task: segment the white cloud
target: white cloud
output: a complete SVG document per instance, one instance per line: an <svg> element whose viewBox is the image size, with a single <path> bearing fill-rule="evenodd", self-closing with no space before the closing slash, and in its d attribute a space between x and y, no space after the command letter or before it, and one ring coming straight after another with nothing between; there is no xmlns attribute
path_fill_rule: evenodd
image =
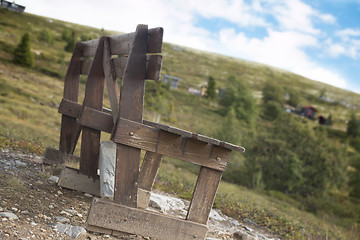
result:
<svg viewBox="0 0 360 240"><path fill-rule="evenodd" d="M16 1L27 6L27 11L37 14L105 29L128 32L134 31L137 24L144 23L152 27L164 27L164 41L199 49L210 51L260 62L295 72L315 80L326 82L341 87L347 86L342 77L333 70L322 67L311 58L307 50L314 50L320 47L327 47L329 56L336 57L344 55L355 58L360 56L360 41L354 38L360 35L360 29L345 29L336 33L335 35L343 41L328 40L324 44L321 39L323 33L316 23L335 24L337 19L332 15L321 12L300 0L255 0L250 2L242 0L212 1L204 0L139 0L135 1L121 0L106 0L100 3L94 0L81 1L59 0L48 1L44 0L32 0L31 4L24 0ZM199 16L206 19L221 19L237 25L244 32L238 32L234 29L229 28L223 29L219 32L212 32L195 24ZM265 37L250 37L245 33L248 28L266 30Z"/></svg>
<svg viewBox="0 0 360 240"><path fill-rule="evenodd" d="M248 38L244 33L237 33L232 29L223 29L220 34L220 45L226 47L221 51L226 51L228 55L237 56L285 69L299 74L314 80L319 81L343 88L346 88L346 81L336 71L324 68L313 61L308 56L303 50L305 48L312 48L317 46L318 42L316 38L310 35L293 31L284 32L268 31L268 36L263 39Z"/></svg>

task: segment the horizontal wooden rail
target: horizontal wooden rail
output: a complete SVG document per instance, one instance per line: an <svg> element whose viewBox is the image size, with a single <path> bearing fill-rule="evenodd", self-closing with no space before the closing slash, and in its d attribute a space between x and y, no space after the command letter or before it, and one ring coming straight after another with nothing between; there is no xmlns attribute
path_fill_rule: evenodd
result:
<svg viewBox="0 0 360 240"><path fill-rule="evenodd" d="M143 120L143 123L148 126L163 130L165 132L173 133L182 137L191 139L217 146L227 149L241 152L245 152L245 148L229 143L225 142L199 134L195 134L191 132L174 127L169 126L145 120ZM111 114L111 110L103 107L103 111L100 111L89 108L84 108L85 114L90 115L95 118L103 119L100 121L95 121L91 123L87 122L90 120L83 120L86 118L81 119L83 125L89 127L91 126L95 129L110 133L113 127L112 119ZM79 118L81 113L82 105L78 103L63 99L60 105L59 109L59 113L75 118ZM90 111L91 113L87 113Z"/></svg>
<svg viewBox="0 0 360 240"><path fill-rule="evenodd" d="M162 60L162 56L160 55L148 55L147 58L146 75L146 79L159 81L158 80L160 79L160 75ZM122 78L126 67L128 58L126 57L120 57L116 58L111 59L113 63L115 72L117 77ZM92 63L93 60L89 59L84 59L82 60L81 61L81 74L84 75L88 75L91 67Z"/></svg>
<svg viewBox="0 0 360 240"><path fill-rule="evenodd" d="M130 33L112 36L110 38L110 46L112 55L125 55L129 54L133 41L134 41L135 33ZM154 29L149 29L148 34L149 43L147 53L161 53L162 42L163 28L152 28ZM85 57L93 57L95 54L99 40L100 39L91 40L82 42L83 47L83 51L82 56Z"/></svg>

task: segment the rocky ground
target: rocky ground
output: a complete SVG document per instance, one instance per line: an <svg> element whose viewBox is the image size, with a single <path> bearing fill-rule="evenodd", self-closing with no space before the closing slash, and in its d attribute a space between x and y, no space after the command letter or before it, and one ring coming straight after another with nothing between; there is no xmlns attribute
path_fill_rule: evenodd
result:
<svg viewBox="0 0 360 240"><path fill-rule="evenodd" d="M117 237L104 234L100 234L88 232L85 229L86 218L92 196L88 194L60 188L56 185L57 177L60 172L60 168L44 165L42 157L10 151L4 148L0 153L0 239L15 239L19 240L30 239L88 239L92 240L103 239L150 239L132 235ZM211 213L208 225L209 229L207 240L222 239L272 239L255 226L250 225L246 226L224 215L220 211L214 210ZM177 216L183 218L186 213L186 209L189 203L186 201L162 194L153 194L151 198L149 210L161 212Z"/></svg>

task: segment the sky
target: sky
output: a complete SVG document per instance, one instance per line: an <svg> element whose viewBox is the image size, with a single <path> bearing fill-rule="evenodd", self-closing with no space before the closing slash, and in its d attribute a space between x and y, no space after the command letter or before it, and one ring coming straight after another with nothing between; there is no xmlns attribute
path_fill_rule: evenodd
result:
<svg viewBox="0 0 360 240"><path fill-rule="evenodd" d="M266 64L296 73L311 79L355 92L360 93L360 0L207 0L57 0L17 0L16 3L26 6L25 12L94 27L123 32L134 32L137 24L146 24L150 27L164 27L164 41L180 45L211 52Z"/></svg>

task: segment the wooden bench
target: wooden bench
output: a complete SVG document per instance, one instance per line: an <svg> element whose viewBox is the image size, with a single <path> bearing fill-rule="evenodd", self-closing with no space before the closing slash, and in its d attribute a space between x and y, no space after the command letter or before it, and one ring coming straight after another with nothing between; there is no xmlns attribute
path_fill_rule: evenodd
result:
<svg viewBox="0 0 360 240"><path fill-rule="evenodd" d="M114 201L93 198L87 220L87 226L89 230L114 234L123 232L162 239L204 239L206 235L208 218L222 174L226 169L232 150L244 152L244 148L198 134L168 126L143 120L142 116L145 85L145 79L159 80L162 59L160 54L161 50L163 29L158 28L148 30L146 25L139 25L135 33L107 37L76 44L65 81L64 96L59 108L62 118L60 145L60 155L63 160L67 160L74 150L81 130L82 134L80 161L80 170L63 168L59 181L60 186L91 193L99 197L99 185L97 173L100 137L101 131L111 133L111 139L117 144L114 197ZM151 192L163 155L190 162L201 166L186 219L180 219L144 210L147 206L150 190ZM79 78L80 74L87 74L85 97L83 104L78 103ZM104 87L106 81L111 110L102 108ZM139 172L141 149L147 151ZM117 78L121 78L121 93L118 89ZM146 196L140 205L139 195ZM94 56L92 60L88 58Z"/></svg>

